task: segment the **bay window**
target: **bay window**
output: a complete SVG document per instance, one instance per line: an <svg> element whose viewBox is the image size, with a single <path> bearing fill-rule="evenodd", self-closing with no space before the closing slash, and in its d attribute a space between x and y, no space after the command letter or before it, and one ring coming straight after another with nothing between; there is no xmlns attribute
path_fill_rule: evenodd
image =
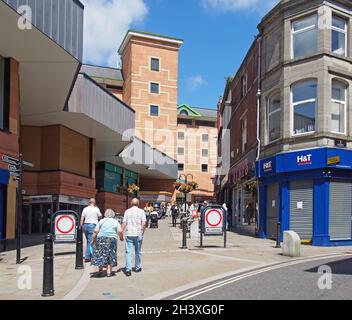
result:
<svg viewBox="0 0 352 320"><path fill-rule="evenodd" d="M276 140L280 138L281 134L281 101L279 92L268 99L268 106L267 110L268 118L267 116L268 122L268 130L269 142L275 141Z"/></svg>
<svg viewBox="0 0 352 320"><path fill-rule="evenodd" d="M346 106L347 86L343 83L334 79L332 82L332 89L331 112L331 131L338 133L346 133Z"/></svg>
<svg viewBox="0 0 352 320"><path fill-rule="evenodd" d="M292 98L293 120L293 134L295 135L307 133L311 133L315 131L316 117L317 95L317 80L310 80L308 81L301 82L292 86Z"/></svg>
<svg viewBox="0 0 352 320"><path fill-rule="evenodd" d="M347 43L347 24L346 20L343 19L336 16L333 16L331 30L332 28L332 52L341 55L346 56L347 52L346 53Z"/></svg>
<svg viewBox="0 0 352 320"><path fill-rule="evenodd" d="M317 15L313 15L293 22L292 25L292 37L293 47L292 58L300 58L308 56L313 54L317 52L318 46L317 36L318 32L318 19Z"/></svg>

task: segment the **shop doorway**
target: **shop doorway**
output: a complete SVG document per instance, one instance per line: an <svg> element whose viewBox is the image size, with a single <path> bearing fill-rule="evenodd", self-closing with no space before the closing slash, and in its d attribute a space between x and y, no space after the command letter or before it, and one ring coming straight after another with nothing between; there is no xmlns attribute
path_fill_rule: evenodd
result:
<svg viewBox="0 0 352 320"><path fill-rule="evenodd" d="M0 240L4 240L6 237L5 233L6 227L6 200L5 202L6 194L6 186L2 185L0 185Z"/></svg>
<svg viewBox="0 0 352 320"><path fill-rule="evenodd" d="M293 181L290 185L290 230L295 231L299 235L302 240L312 240L313 234L313 181Z"/></svg>

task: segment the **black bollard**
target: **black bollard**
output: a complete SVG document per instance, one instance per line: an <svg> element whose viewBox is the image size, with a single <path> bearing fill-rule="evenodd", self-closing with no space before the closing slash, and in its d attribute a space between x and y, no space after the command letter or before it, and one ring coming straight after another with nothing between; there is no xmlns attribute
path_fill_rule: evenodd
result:
<svg viewBox="0 0 352 320"><path fill-rule="evenodd" d="M276 243L276 247L274 248L281 248L281 244L280 240L281 234L281 223L279 222L277 222L277 232Z"/></svg>
<svg viewBox="0 0 352 320"><path fill-rule="evenodd" d="M76 264L75 269L77 270L84 269L83 258L83 234L82 227L79 226L77 230L76 250Z"/></svg>
<svg viewBox="0 0 352 320"><path fill-rule="evenodd" d="M182 249L187 249L187 223L186 218L184 218L182 219L183 227L183 238Z"/></svg>
<svg viewBox="0 0 352 320"><path fill-rule="evenodd" d="M44 242L43 275L43 289L42 296L45 297L49 297L54 295L54 264L53 243L53 239L51 234L47 234L47 235Z"/></svg>

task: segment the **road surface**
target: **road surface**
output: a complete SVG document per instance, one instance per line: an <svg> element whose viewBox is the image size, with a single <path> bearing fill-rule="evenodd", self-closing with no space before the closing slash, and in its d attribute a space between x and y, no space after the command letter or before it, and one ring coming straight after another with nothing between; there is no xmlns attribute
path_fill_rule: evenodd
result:
<svg viewBox="0 0 352 320"><path fill-rule="evenodd" d="M352 300L352 255L347 255L342 257L328 258L306 262L294 262L260 269L250 272L241 274L193 289L176 295L169 298L177 300L287 300L333 300L337 299ZM332 273L330 278L329 269Z"/></svg>

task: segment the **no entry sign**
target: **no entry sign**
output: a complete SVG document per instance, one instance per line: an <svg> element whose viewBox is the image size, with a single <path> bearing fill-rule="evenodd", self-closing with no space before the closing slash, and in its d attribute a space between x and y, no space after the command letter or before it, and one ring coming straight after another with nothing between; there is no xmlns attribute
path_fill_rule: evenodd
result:
<svg viewBox="0 0 352 320"><path fill-rule="evenodd" d="M54 223L55 227L54 231L55 233L55 242L75 242L76 236L76 227L77 221L75 215L71 214L63 214L61 215L56 215Z"/></svg>
<svg viewBox="0 0 352 320"><path fill-rule="evenodd" d="M204 235L223 235L225 228L226 213L223 208L219 207L208 207L204 210L203 215L203 229Z"/></svg>

